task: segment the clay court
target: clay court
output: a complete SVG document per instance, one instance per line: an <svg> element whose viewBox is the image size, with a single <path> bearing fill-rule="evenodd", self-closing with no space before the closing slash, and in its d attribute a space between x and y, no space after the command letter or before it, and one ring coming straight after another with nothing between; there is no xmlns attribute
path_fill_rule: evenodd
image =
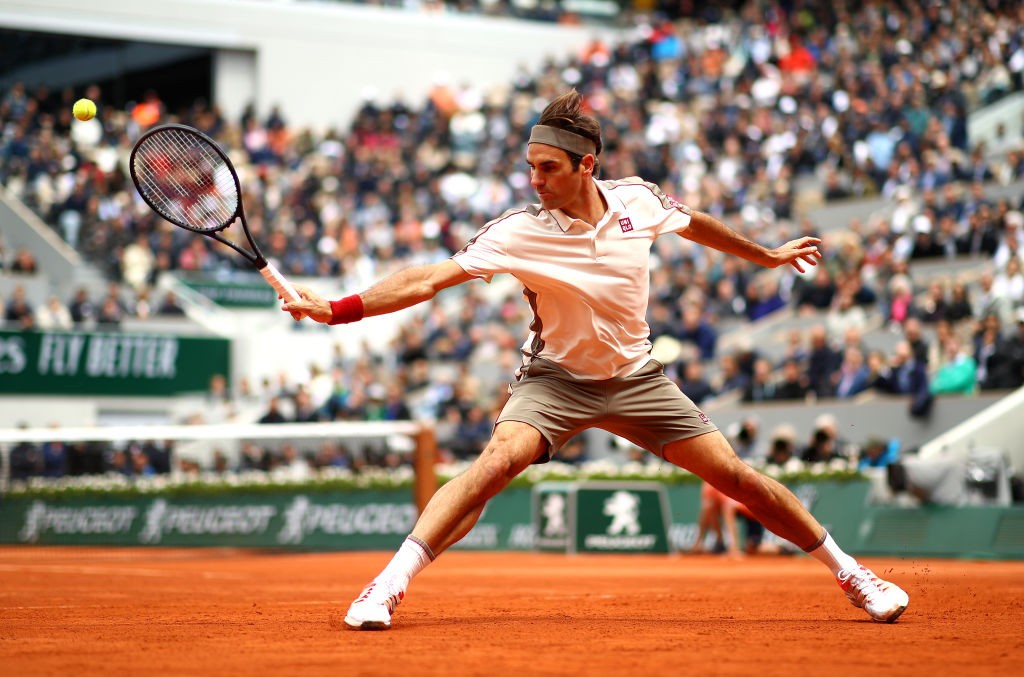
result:
<svg viewBox="0 0 1024 677"><path fill-rule="evenodd" d="M802 674L1001 675L1018 672L1024 656L1024 564L1017 562L899 559L865 559L878 573L899 582L911 594L911 606L896 625L878 625L848 603L820 564L804 556L758 556L736 561L711 555L641 556L450 552L417 578L387 633L344 630L341 619L349 601L389 557L389 553L276 554L225 550L0 548L0 661L5 675L184 675L188 674L355 675L798 675Z"/></svg>

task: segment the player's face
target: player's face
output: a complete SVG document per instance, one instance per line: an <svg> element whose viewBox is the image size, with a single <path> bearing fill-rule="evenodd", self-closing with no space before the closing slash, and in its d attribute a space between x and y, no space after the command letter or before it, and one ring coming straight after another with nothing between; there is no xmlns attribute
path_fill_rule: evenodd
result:
<svg viewBox="0 0 1024 677"><path fill-rule="evenodd" d="M584 172L582 164L575 172L567 153L562 149L539 143L530 143L527 149L527 163L530 168L531 184L536 192L542 206L546 209L563 209L572 205L582 194L582 188L589 175Z"/></svg>

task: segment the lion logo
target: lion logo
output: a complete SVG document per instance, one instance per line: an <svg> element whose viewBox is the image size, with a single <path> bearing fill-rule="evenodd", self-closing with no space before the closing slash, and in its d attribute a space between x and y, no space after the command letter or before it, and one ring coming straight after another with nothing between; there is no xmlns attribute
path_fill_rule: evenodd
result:
<svg viewBox="0 0 1024 677"><path fill-rule="evenodd" d="M637 494L620 490L613 493L604 503L603 514L612 518L611 523L605 532L610 535L635 535L640 532L639 515L640 498Z"/></svg>

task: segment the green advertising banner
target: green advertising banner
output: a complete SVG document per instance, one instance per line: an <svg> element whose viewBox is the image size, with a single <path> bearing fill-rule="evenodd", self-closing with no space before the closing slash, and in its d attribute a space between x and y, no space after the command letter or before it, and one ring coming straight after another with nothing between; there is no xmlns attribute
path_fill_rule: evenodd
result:
<svg viewBox="0 0 1024 677"><path fill-rule="evenodd" d="M235 278L224 280L206 277L189 277L181 277L182 282L187 286L215 303L224 307L243 308L260 308L273 306L277 304L278 298L277 292L260 276L247 276L241 279Z"/></svg>
<svg viewBox="0 0 1024 677"><path fill-rule="evenodd" d="M158 334L57 331L38 332L0 330L0 394L39 395L162 396L205 391L212 375L219 374L230 380L230 342L226 339Z"/></svg>
<svg viewBox="0 0 1024 677"><path fill-rule="evenodd" d="M670 510L664 486L657 482L610 482L573 482L568 491L568 518L570 552L602 552L667 553L672 550L669 539Z"/></svg>
<svg viewBox="0 0 1024 677"><path fill-rule="evenodd" d="M410 490L382 491L365 490L352 492L245 494L217 497L167 497L52 500L6 498L0 505L0 544L156 545L191 547L222 546L268 548L282 547L323 550L388 550L397 548L413 527L417 514Z"/></svg>

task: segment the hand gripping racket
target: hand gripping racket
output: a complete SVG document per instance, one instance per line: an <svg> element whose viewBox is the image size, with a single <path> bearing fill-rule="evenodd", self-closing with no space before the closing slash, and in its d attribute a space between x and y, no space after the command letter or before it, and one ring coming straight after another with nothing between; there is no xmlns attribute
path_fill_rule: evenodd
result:
<svg viewBox="0 0 1024 677"><path fill-rule="evenodd" d="M252 263L287 302L302 299L292 286L262 254L250 232L244 215L239 180L235 169L226 154L211 138L194 128L182 125L170 124L152 129L141 136L130 153L130 175L141 197L157 214L175 225L210 237L232 248ZM252 250L250 252L221 235L237 218Z"/></svg>

